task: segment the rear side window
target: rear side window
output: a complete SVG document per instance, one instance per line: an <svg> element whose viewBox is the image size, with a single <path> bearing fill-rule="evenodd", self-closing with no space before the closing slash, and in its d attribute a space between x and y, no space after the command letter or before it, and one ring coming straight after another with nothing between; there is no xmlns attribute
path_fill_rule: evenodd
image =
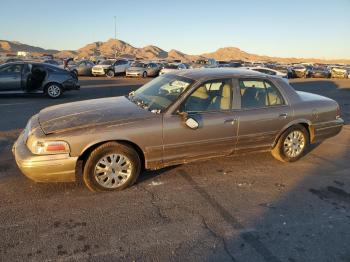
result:
<svg viewBox="0 0 350 262"><path fill-rule="evenodd" d="M267 81L263 80L240 80L239 83L240 87L241 101L241 109L257 108L280 105L284 104L283 98L277 88L271 83Z"/></svg>

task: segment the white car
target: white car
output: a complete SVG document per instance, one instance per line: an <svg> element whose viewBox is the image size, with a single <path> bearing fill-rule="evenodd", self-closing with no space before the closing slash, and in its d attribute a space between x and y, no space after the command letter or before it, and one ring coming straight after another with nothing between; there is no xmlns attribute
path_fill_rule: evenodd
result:
<svg viewBox="0 0 350 262"><path fill-rule="evenodd" d="M270 68L262 67L245 67L244 69L252 70L255 71L270 75L276 76L281 78L287 82L288 84L288 74L283 72L278 71Z"/></svg>
<svg viewBox="0 0 350 262"><path fill-rule="evenodd" d="M126 71L130 66L130 61L126 59L119 59L115 60L106 60L97 65L92 68L92 75L97 76L101 76L105 75L108 77L114 77L116 74L125 73Z"/></svg>
<svg viewBox="0 0 350 262"><path fill-rule="evenodd" d="M167 65L166 65L160 70L159 75L161 75L172 72L179 70L187 69L187 68L184 64L180 63L171 63Z"/></svg>

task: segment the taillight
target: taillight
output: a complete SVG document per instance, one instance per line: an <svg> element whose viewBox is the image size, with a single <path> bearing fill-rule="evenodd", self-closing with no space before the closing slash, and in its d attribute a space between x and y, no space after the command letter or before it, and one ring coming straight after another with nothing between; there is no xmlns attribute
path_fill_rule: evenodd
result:
<svg viewBox="0 0 350 262"><path fill-rule="evenodd" d="M340 117L340 107L338 104L336 111L336 119L339 119Z"/></svg>

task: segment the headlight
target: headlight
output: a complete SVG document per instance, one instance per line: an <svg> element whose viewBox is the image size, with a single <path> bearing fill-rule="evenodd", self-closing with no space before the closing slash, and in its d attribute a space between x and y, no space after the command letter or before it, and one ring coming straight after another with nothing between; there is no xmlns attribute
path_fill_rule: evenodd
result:
<svg viewBox="0 0 350 262"><path fill-rule="evenodd" d="M57 154L70 153L69 143L62 141L34 141L29 147L29 148L33 154L43 155L50 154Z"/></svg>

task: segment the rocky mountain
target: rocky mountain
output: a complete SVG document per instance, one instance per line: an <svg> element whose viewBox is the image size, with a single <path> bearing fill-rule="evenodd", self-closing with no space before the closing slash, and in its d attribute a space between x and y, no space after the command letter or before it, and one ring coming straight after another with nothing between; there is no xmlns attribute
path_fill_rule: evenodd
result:
<svg viewBox="0 0 350 262"><path fill-rule="evenodd" d="M232 60L255 61L271 61L278 62L293 63L304 62L325 63L339 63L350 64L350 59L334 59L330 60L314 58L288 58L274 57L262 55L251 54L241 50L235 47L226 47L224 48L220 48L214 52L202 54L202 56L207 57L213 58L217 60Z"/></svg>
<svg viewBox="0 0 350 262"><path fill-rule="evenodd" d="M76 50L65 50L61 51L53 50L49 50L12 41L0 40L0 52L5 53L21 51L26 51L37 54L53 54L59 58L73 57L88 58L91 56L100 56L114 57L115 51L119 56L131 58L156 59L182 60L184 62L188 62L193 61L201 57L209 57L218 60L238 60L261 61L292 62L303 62L336 63L350 63L350 59L338 59L328 60L313 58L287 58L273 57L248 53L235 47L230 47L220 48L214 52L200 55L191 55L183 53L177 50L173 49L168 52L156 46L151 45L139 48L133 46L121 40L110 39L105 42L94 42Z"/></svg>
<svg viewBox="0 0 350 262"><path fill-rule="evenodd" d="M7 53L16 53L19 51L25 51L33 53L41 54L45 53L46 54L54 54L60 51L56 50L46 49L43 48L29 45L20 43L21 42L14 41L0 40L0 52Z"/></svg>

